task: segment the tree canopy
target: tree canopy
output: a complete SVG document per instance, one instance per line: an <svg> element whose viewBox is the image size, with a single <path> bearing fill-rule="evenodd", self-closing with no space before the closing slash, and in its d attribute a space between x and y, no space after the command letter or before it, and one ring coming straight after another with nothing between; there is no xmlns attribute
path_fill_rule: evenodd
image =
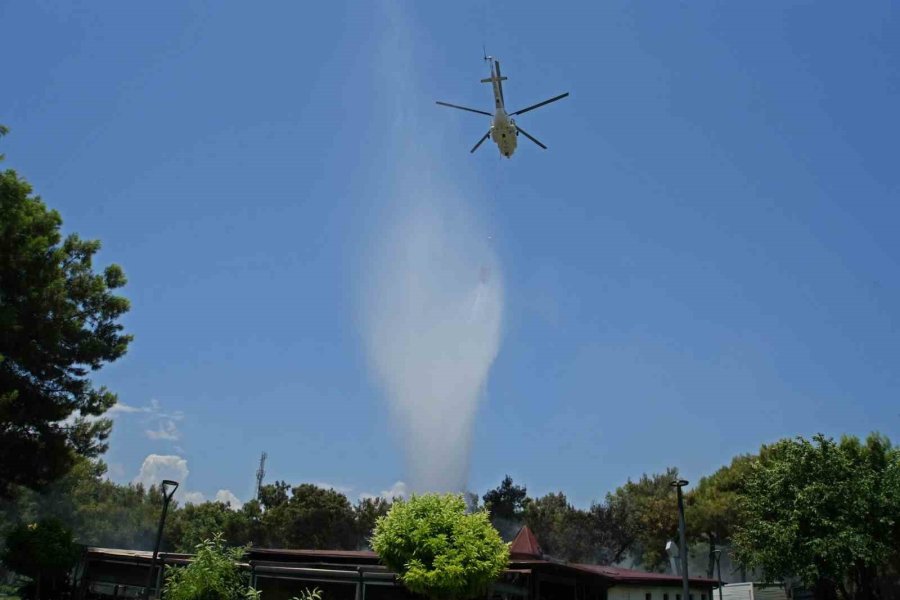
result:
<svg viewBox="0 0 900 600"><path fill-rule="evenodd" d="M527 487L515 485L511 477L507 474L498 487L484 494L483 501L492 519L496 518L514 520L522 517L527 499Z"/></svg>
<svg viewBox="0 0 900 600"><path fill-rule="evenodd" d="M769 580L797 575L807 586L824 591L835 590L844 598L874 598L878 578L896 571L900 557L900 454L883 436L871 435L864 444L854 437L845 437L839 442L818 434L811 440L801 438L781 441L767 448L749 472L740 504L745 514L734 536L736 554L743 563L761 569Z"/></svg>
<svg viewBox="0 0 900 600"><path fill-rule="evenodd" d="M509 559L509 550L489 521L488 514L483 511L467 514L465 501L461 495L426 494L395 502L387 515L378 520L371 545L386 565L397 573L408 589L432 598L462 600L475 597L486 591L505 569Z"/></svg>
<svg viewBox="0 0 900 600"><path fill-rule="evenodd" d="M691 490L687 497L686 506L686 523L689 539L706 542L709 548L707 570L707 577L713 578L714 558L712 552L716 547L730 544L735 530L742 520L740 500L745 481L757 457L753 455L741 455L734 458L730 465L723 466L710 476L701 478L697 486Z"/></svg>
<svg viewBox="0 0 900 600"><path fill-rule="evenodd" d="M88 375L124 355L131 340L117 320L129 309L128 300L112 292L127 283L121 267L113 264L96 274L92 261L100 246L100 241L83 240L73 233L63 239L60 232L62 221L58 212L48 209L27 183L10 169L0 173L0 497L8 497L16 484L39 489L68 472L76 455L96 456L104 451L112 422L101 417L116 401L115 393L93 384Z"/></svg>
<svg viewBox="0 0 900 600"><path fill-rule="evenodd" d="M525 508L529 500L526 487L514 484L510 476L506 475L499 486L485 493L483 497L485 508L489 514L491 522L505 540L509 541L516 535L524 515ZM477 507L470 502L469 511L474 511Z"/></svg>
<svg viewBox="0 0 900 600"><path fill-rule="evenodd" d="M678 515L675 494L670 484L673 480L678 479L678 469L668 468L665 473L649 475L645 474L636 481L629 480L612 493L607 495L607 505L619 521L623 539L636 561L645 567L653 570L663 568L666 563L665 545L668 540L675 539L678 527Z"/></svg>

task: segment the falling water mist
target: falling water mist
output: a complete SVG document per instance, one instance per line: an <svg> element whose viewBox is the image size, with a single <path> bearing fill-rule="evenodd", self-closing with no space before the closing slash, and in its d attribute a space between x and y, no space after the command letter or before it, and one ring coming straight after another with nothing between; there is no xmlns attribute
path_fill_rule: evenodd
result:
<svg viewBox="0 0 900 600"><path fill-rule="evenodd" d="M419 30L400 2L388 2L383 5L387 21L372 71L381 74L380 84L392 93L386 94L385 119L391 125L381 144L388 161L371 186L376 207L371 242L364 245L364 282L361 297L363 335L369 362L383 389L406 455L408 489L415 491L464 491L468 476L472 428L490 369L500 347L503 295L500 266L476 208L484 205L484 199L464 194L466 173L448 161L430 115L422 116L422 107L434 106L417 77L417 65L423 64L423 48L417 48L412 32Z"/></svg>
<svg viewBox="0 0 900 600"><path fill-rule="evenodd" d="M389 217L381 239L370 256L372 263L370 283L364 297L365 339L370 362L382 383L394 417L401 430L407 458L408 482L413 491L462 491L467 481L472 427L488 374L500 347L503 294L498 262L477 222L469 214L464 200L439 186L424 184L416 189L400 190L402 197Z"/></svg>

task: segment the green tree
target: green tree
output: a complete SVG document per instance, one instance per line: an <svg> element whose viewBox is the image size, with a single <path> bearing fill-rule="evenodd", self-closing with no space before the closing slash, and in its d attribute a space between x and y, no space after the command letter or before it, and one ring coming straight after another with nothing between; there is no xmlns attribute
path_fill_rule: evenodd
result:
<svg viewBox="0 0 900 600"><path fill-rule="evenodd" d="M598 564L608 565L617 563L622 560L632 544L632 535L627 531L625 519L617 512L617 508L607 503L594 503L590 510L590 524L592 535L593 556L591 562Z"/></svg>
<svg viewBox="0 0 900 600"><path fill-rule="evenodd" d="M41 599L42 593L46 597L58 597L63 591L67 574L77 561L79 554L78 547L74 544L72 532L57 519L45 519L36 523L20 524L9 533L6 540L6 547L0 555L0 559L10 569L33 580L33 585L27 588L26 596Z"/></svg>
<svg viewBox="0 0 900 600"><path fill-rule="evenodd" d="M515 485L511 477L507 474L498 487L484 494L483 500L492 520L496 518L512 521L520 521L523 516L528 497L527 496L527 487Z"/></svg>
<svg viewBox="0 0 900 600"><path fill-rule="evenodd" d="M395 502L386 516L379 519L371 545L386 565L397 573L407 588L416 593L439 599L463 600L476 597L490 588L507 566L509 554L508 548L490 522L486 512L467 513L465 502L461 495L447 495L427 494Z"/></svg>
<svg viewBox="0 0 900 600"><path fill-rule="evenodd" d="M674 468L669 468L663 474L644 475L636 482L630 480L607 496L607 505L620 523L623 541L637 563L649 569L658 570L666 565L665 543L677 534L678 524L678 513L675 493L669 483L678 478L678 471Z"/></svg>
<svg viewBox="0 0 900 600"><path fill-rule="evenodd" d="M260 593L249 586L249 573L242 570L239 564L247 550L242 547L228 548L221 534L216 534L211 539L205 540L195 547L193 560L185 567L167 566L164 596L167 600L242 600L252 598L260 598Z"/></svg>
<svg viewBox="0 0 900 600"><path fill-rule="evenodd" d="M578 519L573 514L576 510L569 504L564 492L549 493L544 496L530 500L524 508L523 519L538 539L545 554L560 559L576 562L585 561L584 555L590 552L585 546L584 538L579 536L577 540L571 535L574 531L573 525Z"/></svg>
<svg viewBox="0 0 900 600"><path fill-rule="evenodd" d="M116 401L116 396L104 387L95 387L87 375L125 354L131 338L116 321L129 309L128 300L111 292L127 282L120 266L108 265L101 274L94 273L92 261L101 244L97 241L82 240L74 233L63 239L60 233L61 217L32 193L32 188L11 169L0 173L0 497L8 497L16 484L39 489L68 472L76 455L96 456L104 451L112 422L101 417Z"/></svg>
<svg viewBox="0 0 900 600"><path fill-rule="evenodd" d="M77 457L71 470L40 493L22 488L15 489L15 499L0 503L0 537L3 533L3 524L29 523L48 518L59 520L71 526L76 543L86 545L141 549L151 549L162 505L161 491L153 487L147 489L139 485L119 485L106 479L106 465L99 461ZM163 542L163 549L172 549L169 519Z"/></svg>
<svg viewBox="0 0 900 600"><path fill-rule="evenodd" d="M323 489L311 484L302 484L291 489L291 497L262 512L262 527L265 538L265 543L271 547L321 549L355 549L358 544L357 524L352 506L346 496L332 489Z"/></svg>
<svg viewBox="0 0 900 600"><path fill-rule="evenodd" d="M287 502L289 498L290 485L283 481L277 481L273 484L268 484L261 486L259 493L259 500L261 505L264 510L270 510L278 507Z"/></svg>
<svg viewBox="0 0 900 600"><path fill-rule="evenodd" d="M525 508L529 500L526 487L515 485L511 477L507 474L498 487L485 493L483 497L485 508L489 514L491 522L505 540L510 540L515 536L522 524Z"/></svg>
<svg viewBox="0 0 900 600"><path fill-rule="evenodd" d="M545 554L563 560L580 563L610 564L619 560L629 545L623 538L620 524L616 521L614 513L608 506L594 503L589 510L581 510L571 505L563 492L548 494L539 498L529 500L525 507L523 518L538 539Z"/></svg>
<svg viewBox="0 0 900 600"><path fill-rule="evenodd" d="M380 517L385 516L391 507L391 503L383 498L377 497L375 498L364 498L359 500L354 510L358 540L356 548L363 549L370 547L369 540Z"/></svg>
<svg viewBox="0 0 900 600"><path fill-rule="evenodd" d="M0 124L0 137L2 137L9 133L9 128L4 125ZM1 153L0 154L0 161L2 161L5 159L5 155Z"/></svg>
<svg viewBox="0 0 900 600"><path fill-rule="evenodd" d="M878 598L878 578L893 572L900 561L900 454L885 437L873 434L863 444L856 437L845 437L839 442L818 434L811 441L803 438L783 440L765 449L750 471L743 491L741 506L747 515L733 537L737 559L746 565L760 569L770 581L794 575L814 589L819 597L828 597L837 591L845 600Z"/></svg>
<svg viewBox="0 0 900 600"><path fill-rule="evenodd" d="M714 558L712 552L716 546L728 546L737 527L742 521L740 497L746 479L757 457L752 455L741 455L734 458L730 465L724 466L711 475L701 478L697 486L687 495L685 512L688 537L694 540L705 540L709 547L709 559L707 567L707 577L713 578Z"/></svg>
<svg viewBox="0 0 900 600"><path fill-rule="evenodd" d="M172 516L171 536L175 543L176 551L188 553L200 545L206 540L211 539L217 534L221 535L224 541L231 545L240 546L249 543L250 528L244 512L233 510L225 503L211 501L198 504L188 504L175 512Z"/></svg>

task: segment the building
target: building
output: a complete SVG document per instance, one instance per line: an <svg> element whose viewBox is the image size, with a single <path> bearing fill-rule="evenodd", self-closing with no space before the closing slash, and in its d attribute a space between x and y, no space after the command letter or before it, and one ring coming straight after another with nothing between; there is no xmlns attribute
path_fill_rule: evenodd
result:
<svg viewBox="0 0 900 600"><path fill-rule="evenodd" d="M545 556L532 532L525 526L510 545L510 564L489 593L492 600L681 600L682 580L677 576L604 566L566 563ZM263 600L288 600L306 588L318 587L323 593L323 600L420 600L417 596L405 589L394 574L381 565L376 554L368 551L251 549L245 559L254 587L262 591ZM78 599L137 598L142 592L152 557L150 552L97 548L87 548L75 574ZM716 581L704 578L690 578L691 600L712 600L711 591ZM190 559L190 555L161 553L158 560L165 565L185 565ZM153 579L158 590L161 575L158 566Z"/></svg>
<svg viewBox="0 0 900 600"><path fill-rule="evenodd" d="M754 582L742 582L722 585L722 600L787 600L788 596L783 583L765 584ZM718 600L718 592L716 592L715 600Z"/></svg>

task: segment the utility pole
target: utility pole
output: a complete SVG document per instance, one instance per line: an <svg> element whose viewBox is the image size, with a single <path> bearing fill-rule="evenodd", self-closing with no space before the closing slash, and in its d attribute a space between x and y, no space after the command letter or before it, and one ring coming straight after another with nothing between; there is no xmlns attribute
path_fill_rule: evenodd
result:
<svg viewBox="0 0 900 600"><path fill-rule="evenodd" d="M179 485L178 481L164 480L161 484L160 488L163 498L163 505L156 538L153 552L145 586L143 592L143 599L148 600L150 596L150 590L152 583L166 517L168 506L173 496ZM156 590L156 597L158 598L162 595L158 584ZM156 579L159 581L160 577Z"/></svg>
<svg viewBox="0 0 900 600"><path fill-rule="evenodd" d="M259 501L260 495L263 479L265 475L265 462L267 458L267 454L264 450L261 455L260 460L259 467L256 474L256 500Z"/></svg>
<svg viewBox="0 0 900 600"><path fill-rule="evenodd" d="M679 517L679 524L680 552L683 589L682 600L690 600L688 568L688 551L686 541L686 533L682 488L690 483L686 480L680 479L671 482L671 486L676 488Z"/></svg>
<svg viewBox="0 0 900 600"><path fill-rule="evenodd" d="M721 553L722 552L720 548L716 548L714 551L716 564L717 568L717 573L719 593L719 600L722 600L723 594L722 588L723 584L721 576L721 569L720 565Z"/></svg>

